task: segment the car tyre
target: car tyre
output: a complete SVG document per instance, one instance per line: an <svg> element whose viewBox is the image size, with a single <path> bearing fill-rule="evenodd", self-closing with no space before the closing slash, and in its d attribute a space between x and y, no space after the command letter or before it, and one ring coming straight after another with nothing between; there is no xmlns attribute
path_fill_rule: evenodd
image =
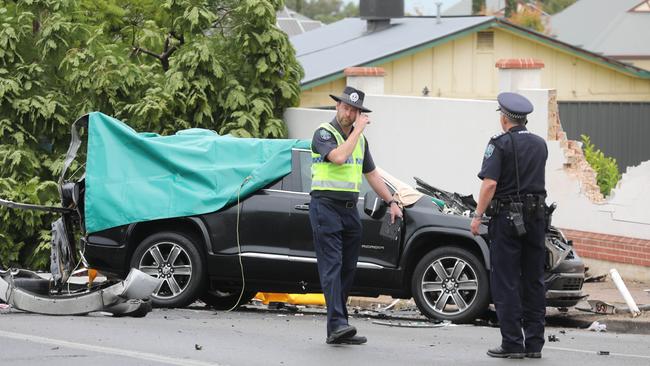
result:
<svg viewBox="0 0 650 366"><path fill-rule="evenodd" d="M156 289L151 297L152 305L156 307L174 308L179 307L184 307L194 302L203 291L205 284L205 261L202 253L189 237L177 232L164 232L150 235L136 248L131 259L131 267L136 268L153 277L162 279L161 285Z"/></svg>
<svg viewBox="0 0 650 366"><path fill-rule="evenodd" d="M456 323L469 323L481 314L485 312L489 304L489 285L488 274L484 264L472 252L456 247L440 247L426 254L418 263L415 268L411 283L413 297L420 311L429 318L452 321Z"/></svg>
<svg viewBox="0 0 650 366"><path fill-rule="evenodd" d="M236 291L226 292L212 289L208 289L199 298L209 306L217 310L226 310L235 309L251 301L256 294L256 291L249 291L245 290L240 299L240 290Z"/></svg>

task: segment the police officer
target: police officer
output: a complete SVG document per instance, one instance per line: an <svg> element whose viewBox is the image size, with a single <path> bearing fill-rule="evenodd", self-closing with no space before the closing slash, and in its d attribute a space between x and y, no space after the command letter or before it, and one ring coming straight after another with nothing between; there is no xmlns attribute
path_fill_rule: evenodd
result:
<svg viewBox="0 0 650 366"><path fill-rule="evenodd" d="M491 291L499 322L502 338L501 345L487 351L488 356L502 358L541 358L541 351L544 343L545 293L544 278L545 244L545 166L548 154L546 143L542 138L526 130L527 115L533 111L533 104L523 96L515 93L500 93L498 99L501 126L504 132L491 138L485 151L481 170L477 176L482 180L477 207L470 227L474 235L478 235L481 218L486 212L491 217L488 229L490 241Z"/></svg>
<svg viewBox="0 0 650 366"><path fill-rule="evenodd" d="M368 143L362 132L370 122L366 113L372 112L363 106L365 94L361 91L348 86L340 96L329 95L336 101L336 117L329 123L322 123L314 133L312 141L312 177L310 215L320 280L327 306L327 333L326 344L364 344L367 340L364 336L356 336L356 328L349 325L346 303L353 281L360 249L362 230L357 203L363 173L372 188L390 207L391 220L402 214L397 202L393 198L376 169L368 147Z"/></svg>

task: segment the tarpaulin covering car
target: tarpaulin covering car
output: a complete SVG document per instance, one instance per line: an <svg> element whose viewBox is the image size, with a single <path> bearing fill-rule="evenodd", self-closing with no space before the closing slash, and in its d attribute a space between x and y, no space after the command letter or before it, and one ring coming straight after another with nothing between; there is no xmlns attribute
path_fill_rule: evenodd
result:
<svg viewBox="0 0 650 366"><path fill-rule="evenodd" d="M98 112L88 114L88 150L86 170L85 215L86 232L90 233L129 223L200 214L217 211L229 203L236 201L238 196L245 197L276 179L290 173L291 149L310 146L305 140L237 138L232 136L221 136L213 131L202 129L192 129L180 131L170 136L162 136L152 133L138 133L121 121Z"/></svg>

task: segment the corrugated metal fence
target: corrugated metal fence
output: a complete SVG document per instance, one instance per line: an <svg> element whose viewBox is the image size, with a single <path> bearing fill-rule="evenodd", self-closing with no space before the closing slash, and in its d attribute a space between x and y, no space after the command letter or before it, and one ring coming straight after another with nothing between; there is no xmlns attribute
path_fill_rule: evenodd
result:
<svg viewBox="0 0 650 366"><path fill-rule="evenodd" d="M619 171L623 174L628 166L633 166L650 159L650 103L640 102L559 102L559 110L562 126L569 139L581 141L580 135L584 134L589 136L593 144L607 156L615 157L619 165Z"/></svg>

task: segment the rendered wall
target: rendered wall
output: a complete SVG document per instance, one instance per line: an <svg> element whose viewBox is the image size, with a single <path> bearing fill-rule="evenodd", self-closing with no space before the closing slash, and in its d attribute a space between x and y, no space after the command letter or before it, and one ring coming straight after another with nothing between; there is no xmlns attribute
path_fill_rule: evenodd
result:
<svg viewBox="0 0 650 366"><path fill-rule="evenodd" d="M480 182L476 175L480 168L484 150L491 136L500 132L495 101L374 95L367 95L365 105L374 112L370 114L371 123L365 131L373 157L378 165L409 184L414 184L412 177L417 176L433 185L443 189L477 196ZM612 198L604 203L593 203L583 193L579 179L563 168L567 160L560 141L548 141L549 155L546 170L546 181L549 201L556 201L559 206L554 219L557 226L569 229L650 240L650 190L641 187L650 187L650 172L646 165L624 179ZM311 138L315 129L320 123L330 121L336 112L295 108L287 110L285 117L291 138ZM536 110L529 117L528 129L547 139L549 90L524 90L520 92L533 101Z"/></svg>

